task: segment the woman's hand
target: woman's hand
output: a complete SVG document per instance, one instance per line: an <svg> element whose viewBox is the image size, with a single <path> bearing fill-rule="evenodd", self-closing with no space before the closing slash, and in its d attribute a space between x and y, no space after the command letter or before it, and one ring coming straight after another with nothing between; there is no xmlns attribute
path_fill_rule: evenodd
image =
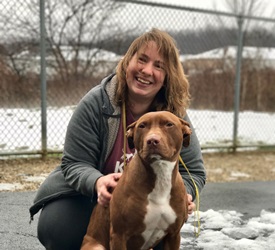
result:
<svg viewBox="0 0 275 250"><path fill-rule="evenodd" d="M113 173L105 176L100 177L96 182L96 188L98 197L97 202L101 205L106 207L108 206L111 199L112 193L112 192L116 186L118 181L120 178L122 174L123 173Z"/></svg>
<svg viewBox="0 0 275 250"><path fill-rule="evenodd" d="M190 216L193 212L194 210L195 212L196 207L195 202L194 204L193 199L191 195L189 194L187 194L188 202L188 213Z"/></svg>

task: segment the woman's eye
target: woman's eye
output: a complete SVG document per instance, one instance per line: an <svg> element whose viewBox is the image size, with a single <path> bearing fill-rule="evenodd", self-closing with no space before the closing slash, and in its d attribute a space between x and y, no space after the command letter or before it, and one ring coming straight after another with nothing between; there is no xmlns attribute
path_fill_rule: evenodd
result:
<svg viewBox="0 0 275 250"><path fill-rule="evenodd" d="M162 69L161 65L156 65L156 68L161 69Z"/></svg>
<svg viewBox="0 0 275 250"><path fill-rule="evenodd" d="M164 67L160 64L156 64L156 67L158 68L162 68Z"/></svg>
<svg viewBox="0 0 275 250"><path fill-rule="evenodd" d="M146 63L146 59L142 57L138 58L139 61L144 63L145 61Z"/></svg>
<svg viewBox="0 0 275 250"><path fill-rule="evenodd" d="M164 65L162 64L156 64L155 66L158 70L162 70L165 71Z"/></svg>

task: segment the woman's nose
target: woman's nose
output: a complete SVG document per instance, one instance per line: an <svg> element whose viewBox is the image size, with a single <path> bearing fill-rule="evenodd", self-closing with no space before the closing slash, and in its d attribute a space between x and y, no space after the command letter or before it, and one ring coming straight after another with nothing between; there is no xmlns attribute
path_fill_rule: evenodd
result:
<svg viewBox="0 0 275 250"><path fill-rule="evenodd" d="M152 75L153 73L153 65L151 63L147 63L143 65L142 69L142 73L146 74L147 75Z"/></svg>

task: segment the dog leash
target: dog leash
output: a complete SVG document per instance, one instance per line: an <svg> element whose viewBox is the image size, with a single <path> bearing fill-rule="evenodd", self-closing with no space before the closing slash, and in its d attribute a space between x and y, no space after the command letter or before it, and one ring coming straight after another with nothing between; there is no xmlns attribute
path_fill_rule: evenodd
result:
<svg viewBox="0 0 275 250"><path fill-rule="evenodd" d="M195 188L196 196L196 211L194 211L194 232L196 237L198 237L200 233L200 224L199 207L200 201L198 189L196 184L193 178L185 164L182 159L180 155L179 158L179 159L182 165L183 165L191 179L193 184ZM122 118L124 134L124 141L123 145L124 159L124 168L125 168L127 164L126 151L127 146L126 129L126 111L125 102L123 102L122 107ZM196 228L197 226L198 230L196 232ZM196 215L197 217L197 222L196 219Z"/></svg>
<svg viewBox="0 0 275 250"><path fill-rule="evenodd" d="M123 149L124 165L123 165L125 169L126 167L127 162L126 160L126 156L127 144L126 129L126 111L125 102L123 102L122 107L122 118L123 126L124 136Z"/></svg>
<svg viewBox="0 0 275 250"><path fill-rule="evenodd" d="M200 216L199 212L200 200L198 188L193 178L184 162L181 156L179 156L179 159L181 163L184 167L189 175L192 182L195 188L196 198L196 211L194 211L194 233L196 237L198 237L200 233ZM196 228L197 226L197 230L196 232ZM196 219L197 217L197 221Z"/></svg>

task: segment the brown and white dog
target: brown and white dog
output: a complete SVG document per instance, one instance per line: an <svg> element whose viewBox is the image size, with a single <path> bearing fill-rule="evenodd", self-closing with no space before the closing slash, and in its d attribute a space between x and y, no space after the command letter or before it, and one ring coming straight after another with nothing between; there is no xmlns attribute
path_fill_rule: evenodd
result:
<svg viewBox="0 0 275 250"><path fill-rule="evenodd" d="M82 244L82 250L86 249L139 250L139 249L146 250L155 246L163 239L163 249L177 250L180 246L180 230L182 226L186 221L188 216L188 206L186 189L178 170L179 154L182 146L188 147L191 133L191 130L188 123L169 112L165 111L153 112L145 114L127 128L127 134L128 142L130 147L135 147L136 152L129 164L125 169L112 195L110 206L106 208L100 205L96 206L92 214L88 228Z"/></svg>

